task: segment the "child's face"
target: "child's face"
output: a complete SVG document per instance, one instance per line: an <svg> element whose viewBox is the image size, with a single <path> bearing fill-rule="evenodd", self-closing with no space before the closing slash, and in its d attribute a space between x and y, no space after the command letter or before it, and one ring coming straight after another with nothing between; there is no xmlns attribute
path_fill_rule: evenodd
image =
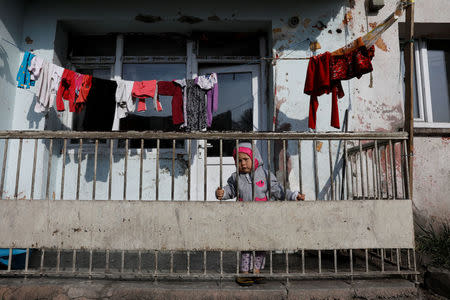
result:
<svg viewBox="0 0 450 300"><path fill-rule="evenodd" d="M240 152L238 156L239 161L238 159L239 172L242 173L250 173L252 169L252 161L249 155L248 155L244 153Z"/></svg>

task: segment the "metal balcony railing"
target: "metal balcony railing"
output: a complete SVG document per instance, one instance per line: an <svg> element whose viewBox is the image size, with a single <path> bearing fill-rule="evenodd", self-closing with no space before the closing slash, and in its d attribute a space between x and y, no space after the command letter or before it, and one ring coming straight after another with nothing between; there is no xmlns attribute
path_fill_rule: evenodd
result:
<svg viewBox="0 0 450 300"><path fill-rule="evenodd" d="M52 131L0 131L0 157L2 164L0 183L0 196L3 200L3 230L0 237L0 247L9 249L4 270L0 270L1 275L31 275L135 278L183 278L222 279L239 275L239 259L241 251L266 251L267 270L257 276L273 278L366 277L396 275L416 275L412 215L410 209L406 147L407 133L381 133L211 132L86 132ZM239 167L230 158L232 149L241 141L248 141L262 152L269 176L276 176L282 186L306 194L306 200L354 200L287 203L224 203L215 199L214 188L226 184L226 178ZM24 263L18 267L13 258L17 248L23 248ZM242 232L232 232L234 221L243 228ZM391 222L394 229L386 231L386 222ZM177 238L169 239L164 234L177 234ZM261 218L249 217L260 210ZM341 229L349 235L336 236ZM221 228L225 228L223 237L219 238ZM148 227L143 220L147 220L154 227ZM316 209L323 204L323 212ZM297 211L304 219L297 219ZM388 201L361 201L383 199Z"/></svg>

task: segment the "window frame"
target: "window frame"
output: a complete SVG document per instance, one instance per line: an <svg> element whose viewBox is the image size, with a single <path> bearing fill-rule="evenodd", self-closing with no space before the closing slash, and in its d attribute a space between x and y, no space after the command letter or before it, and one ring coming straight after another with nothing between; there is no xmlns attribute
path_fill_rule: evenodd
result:
<svg viewBox="0 0 450 300"><path fill-rule="evenodd" d="M419 128L450 128L450 122L433 122L433 112L429 71L428 60L428 53L427 40L425 39L414 40L414 53L415 67L416 83L418 99L417 98L419 118L414 118L414 127Z"/></svg>

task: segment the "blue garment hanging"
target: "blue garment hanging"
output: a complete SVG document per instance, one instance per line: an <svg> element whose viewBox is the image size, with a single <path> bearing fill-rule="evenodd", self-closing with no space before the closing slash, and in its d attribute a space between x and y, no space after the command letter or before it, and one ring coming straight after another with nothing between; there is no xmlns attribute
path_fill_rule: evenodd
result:
<svg viewBox="0 0 450 300"><path fill-rule="evenodd" d="M35 85L35 81L31 79L31 74L28 69L29 64L30 66L31 60L36 56L28 51L24 53L24 56L18 72L16 80L18 81L18 87L20 88L24 88L29 89L30 87Z"/></svg>

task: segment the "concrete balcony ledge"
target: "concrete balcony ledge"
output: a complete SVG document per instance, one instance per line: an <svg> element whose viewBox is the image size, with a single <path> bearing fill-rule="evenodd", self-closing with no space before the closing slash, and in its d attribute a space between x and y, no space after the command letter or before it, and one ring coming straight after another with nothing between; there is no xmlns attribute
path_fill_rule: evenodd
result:
<svg viewBox="0 0 450 300"><path fill-rule="evenodd" d="M378 280L338 281L327 280L317 281L291 281L287 286L286 282L270 281L265 284L248 287L241 287L230 281L218 282L214 281L204 282L162 282L108 281L104 280L98 281L87 281L71 279L18 279L8 278L0 280L0 299L56 299L60 300L79 299L314 299L318 300L325 299L417 299L419 294L418 290L412 282L400 279Z"/></svg>

